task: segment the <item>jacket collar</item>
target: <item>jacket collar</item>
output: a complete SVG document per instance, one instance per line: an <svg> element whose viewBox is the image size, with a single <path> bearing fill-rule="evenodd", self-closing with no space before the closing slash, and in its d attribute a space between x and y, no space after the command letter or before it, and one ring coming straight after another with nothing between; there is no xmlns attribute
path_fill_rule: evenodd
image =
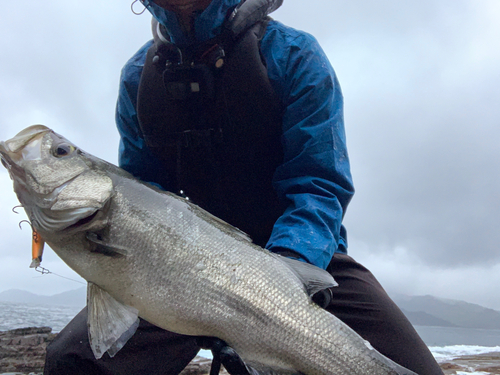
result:
<svg viewBox="0 0 500 375"><path fill-rule="evenodd" d="M188 34L183 30L179 22L175 13L166 10L157 5L151 0L141 0L142 4L148 9L156 20L165 27L170 38L171 42L179 46L187 46L204 42L213 38L221 33L223 23L229 10L241 2L239 0L213 0L211 4L202 12L195 15L194 28L192 32Z"/></svg>

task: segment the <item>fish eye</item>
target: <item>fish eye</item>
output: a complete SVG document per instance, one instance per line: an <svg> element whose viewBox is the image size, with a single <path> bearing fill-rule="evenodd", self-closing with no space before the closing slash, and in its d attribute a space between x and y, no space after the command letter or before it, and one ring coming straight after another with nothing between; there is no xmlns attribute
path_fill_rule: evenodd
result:
<svg viewBox="0 0 500 375"><path fill-rule="evenodd" d="M72 153L75 149L75 147L69 144L63 144L65 143L57 145L53 149L53 155L56 157L63 157L68 155Z"/></svg>

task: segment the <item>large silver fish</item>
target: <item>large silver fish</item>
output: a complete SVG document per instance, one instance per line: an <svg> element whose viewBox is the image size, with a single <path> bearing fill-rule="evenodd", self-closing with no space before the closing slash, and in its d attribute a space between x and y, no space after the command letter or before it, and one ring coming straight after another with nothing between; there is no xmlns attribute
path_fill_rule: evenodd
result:
<svg viewBox="0 0 500 375"><path fill-rule="evenodd" d="M35 125L24 130L8 141L0 143L1 162L9 171L14 183L14 189L35 230L70 267L88 281L89 341L97 359L107 351L113 356L135 331L139 317L167 330L187 335L219 337L234 348L247 365L265 374L371 374L415 374L386 358L341 321L312 302L310 296L317 291L337 284L329 274L311 265L281 257L254 245L244 234L186 200L144 184L119 168L86 153L45 126Z"/></svg>

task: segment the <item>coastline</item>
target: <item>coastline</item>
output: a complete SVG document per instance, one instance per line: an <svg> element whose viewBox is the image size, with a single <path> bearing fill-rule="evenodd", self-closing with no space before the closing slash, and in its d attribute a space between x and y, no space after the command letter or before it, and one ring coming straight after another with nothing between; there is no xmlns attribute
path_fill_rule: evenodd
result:
<svg viewBox="0 0 500 375"><path fill-rule="evenodd" d="M14 329L6 331L0 331L0 375L43 375L43 366L45 359L46 346L57 336L50 327L31 327ZM500 375L500 352L496 346L492 351L478 354L464 354L437 359L445 375ZM211 359L197 356L180 375L209 375ZM228 373L221 371L221 375Z"/></svg>

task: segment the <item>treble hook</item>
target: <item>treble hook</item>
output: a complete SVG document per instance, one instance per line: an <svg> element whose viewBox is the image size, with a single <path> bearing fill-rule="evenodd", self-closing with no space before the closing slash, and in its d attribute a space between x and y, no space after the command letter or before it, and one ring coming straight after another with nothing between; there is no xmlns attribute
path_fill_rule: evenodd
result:
<svg viewBox="0 0 500 375"><path fill-rule="evenodd" d="M140 0L134 0L131 5L131 9L132 13L134 13L136 15L141 15L145 12L146 8L145 6L144 9L140 12L136 12L134 9L134 4Z"/></svg>
<svg viewBox="0 0 500 375"><path fill-rule="evenodd" d="M42 256L45 242L38 231L34 227L32 223L27 220L22 220L19 224L20 229L22 230L21 223L25 222L29 224L32 230L32 262L29 268L35 268L39 266L42 260Z"/></svg>
<svg viewBox="0 0 500 375"><path fill-rule="evenodd" d="M24 222L28 223L29 226L30 224L31 229L34 230L32 223L27 220L23 220L19 222L19 226L22 231L22 226L20 225Z"/></svg>
<svg viewBox="0 0 500 375"><path fill-rule="evenodd" d="M20 205L16 205L18 206L14 206L12 209L13 212L17 214L18 214L20 213L16 211L16 208L21 208L24 206Z"/></svg>

